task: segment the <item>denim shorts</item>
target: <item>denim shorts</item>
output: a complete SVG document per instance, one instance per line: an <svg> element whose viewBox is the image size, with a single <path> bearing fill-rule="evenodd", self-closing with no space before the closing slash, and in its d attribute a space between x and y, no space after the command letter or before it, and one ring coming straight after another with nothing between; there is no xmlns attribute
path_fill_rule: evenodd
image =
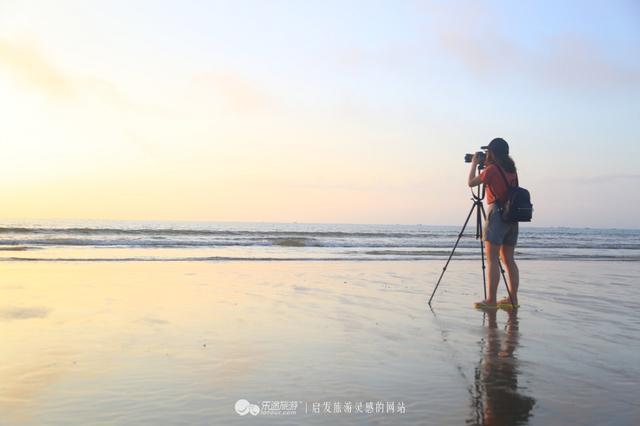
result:
<svg viewBox="0 0 640 426"><path fill-rule="evenodd" d="M496 245L501 245L516 246L518 237L518 222L504 222L501 217L498 203L491 203L488 208L488 213L484 228L484 240Z"/></svg>

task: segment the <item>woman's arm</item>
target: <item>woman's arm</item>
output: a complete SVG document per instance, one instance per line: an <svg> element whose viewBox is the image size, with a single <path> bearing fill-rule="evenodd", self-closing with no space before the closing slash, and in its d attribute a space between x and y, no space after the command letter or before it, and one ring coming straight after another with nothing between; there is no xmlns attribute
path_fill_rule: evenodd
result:
<svg viewBox="0 0 640 426"><path fill-rule="evenodd" d="M476 154L474 154L471 164L471 168L469 173L468 182L468 186L470 187L474 187L480 185L482 182L480 176L476 176L477 161Z"/></svg>

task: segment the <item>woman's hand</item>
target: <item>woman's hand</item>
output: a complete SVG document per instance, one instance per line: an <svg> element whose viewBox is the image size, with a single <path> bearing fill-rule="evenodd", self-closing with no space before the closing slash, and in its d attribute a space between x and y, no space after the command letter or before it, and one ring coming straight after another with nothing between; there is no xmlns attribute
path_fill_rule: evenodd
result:
<svg viewBox="0 0 640 426"><path fill-rule="evenodd" d="M482 183L481 182L480 176L476 176L476 170L478 162L477 154L476 152L473 156L471 163L471 168L469 173L468 182L468 186L470 187L474 187Z"/></svg>

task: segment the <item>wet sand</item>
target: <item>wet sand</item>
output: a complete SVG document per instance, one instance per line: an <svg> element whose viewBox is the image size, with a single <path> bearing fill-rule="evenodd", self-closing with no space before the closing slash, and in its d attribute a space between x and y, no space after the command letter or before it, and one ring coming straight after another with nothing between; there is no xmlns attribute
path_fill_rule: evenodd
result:
<svg viewBox="0 0 640 426"><path fill-rule="evenodd" d="M637 361L640 344L639 288L640 262L521 261L521 306L516 315L502 310L488 314L472 309L472 302L483 298L479 262L453 260L430 309L426 303L444 263L439 261L409 262L115 262L57 263L3 262L0 266L0 425L80 425L343 424L532 424L603 424L632 425L640 423L640 366ZM233 406L242 398L260 407L259 418L238 415ZM295 414L277 414L276 406L296 407ZM360 402L363 413L354 412Z"/></svg>

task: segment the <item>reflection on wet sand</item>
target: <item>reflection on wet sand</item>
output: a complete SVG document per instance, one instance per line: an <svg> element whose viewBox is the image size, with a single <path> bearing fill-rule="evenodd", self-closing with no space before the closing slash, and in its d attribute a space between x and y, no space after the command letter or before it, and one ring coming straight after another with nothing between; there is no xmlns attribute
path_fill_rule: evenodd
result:
<svg viewBox="0 0 640 426"><path fill-rule="evenodd" d="M481 358L475 370L475 377L472 398L473 413L467 423L475 425L523 425L528 423L535 400L531 397L521 394L522 389L518 384L519 365L515 352L519 343L519 327L517 315L517 310L507 311L508 317L504 330L499 329L497 321L497 310L492 310L484 313L483 322L486 328L485 338L481 342Z"/></svg>

